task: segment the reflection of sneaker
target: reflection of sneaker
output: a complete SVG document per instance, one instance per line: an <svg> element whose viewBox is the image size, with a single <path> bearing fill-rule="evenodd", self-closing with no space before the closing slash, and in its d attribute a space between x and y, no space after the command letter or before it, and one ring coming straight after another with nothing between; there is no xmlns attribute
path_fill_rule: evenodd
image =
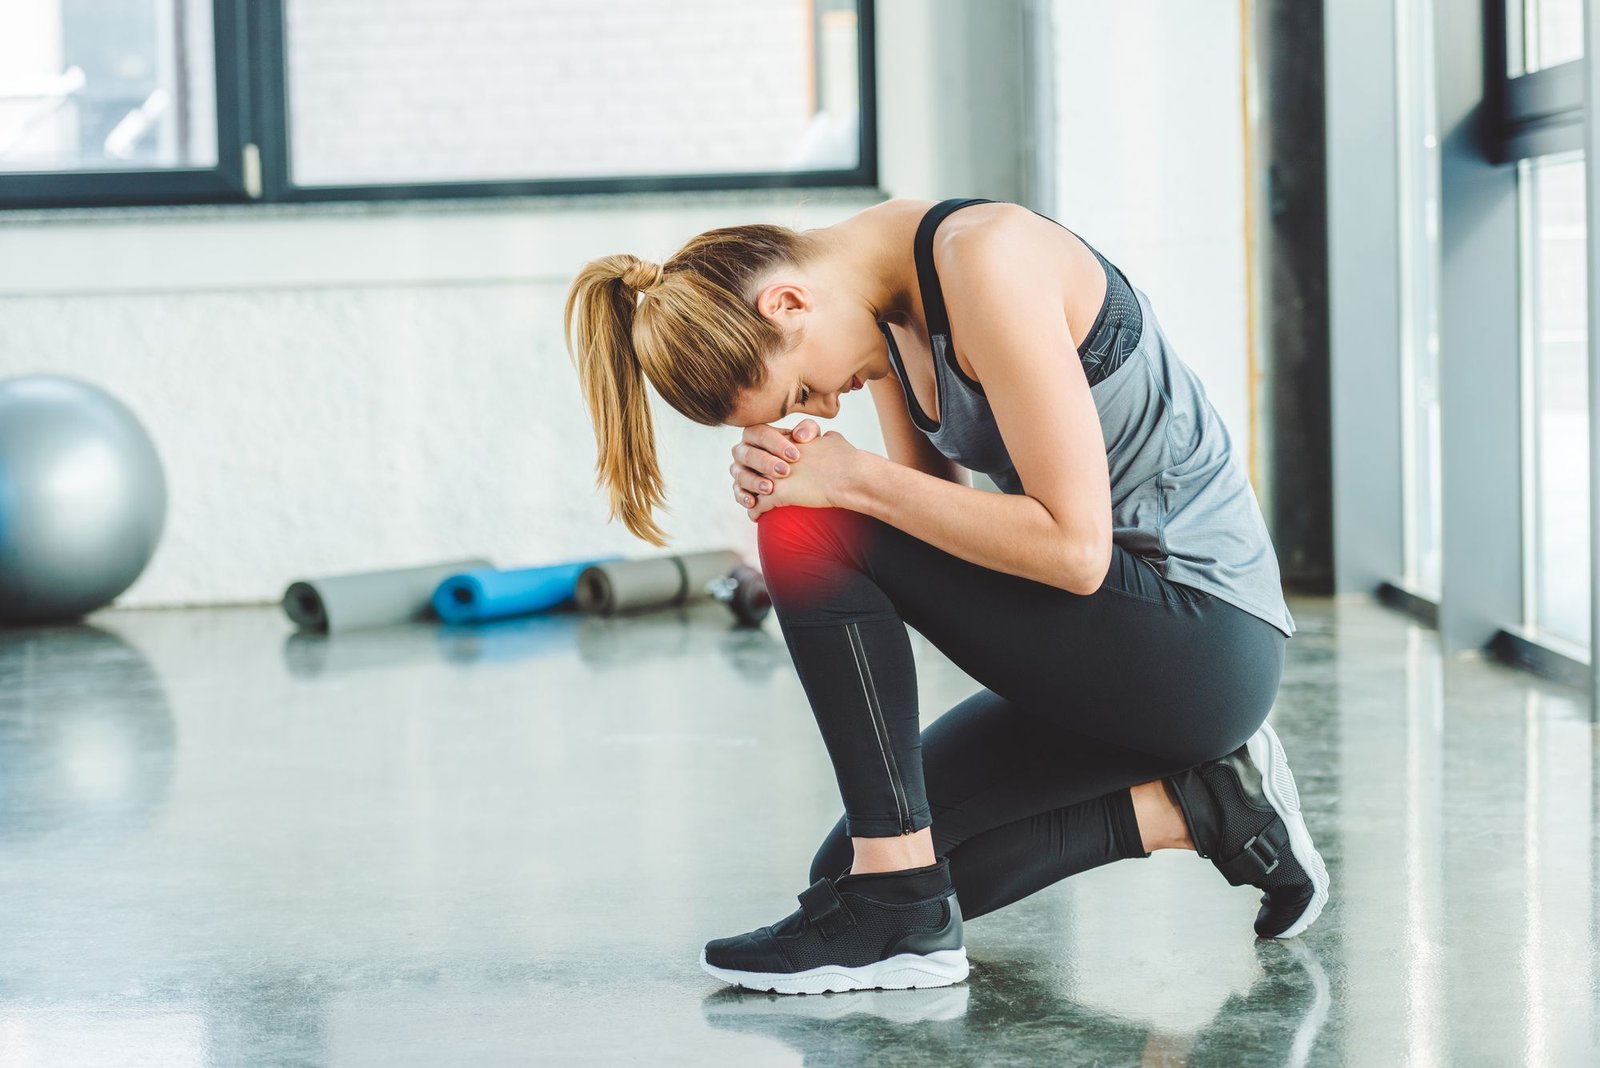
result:
<svg viewBox="0 0 1600 1068"><path fill-rule="evenodd" d="M1314 847L1300 810L1297 789L1279 738L1270 725L1265 723L1238 751L1169 777L1199 854L1210 859L1232 885L1251 884L1264 890L1254 928L1260 937L1290 938L1302 932L1317 918L1329 896L1329 878L1324 861Z"/></svg>
<svg viewBox="0 0 1600 1068"><path fill-rule="evenodd" d="M1310 1003L1296 1030L1290 1052L1284 1063L1292 1068L1300 1068L1308 1063L1312 1052L1329 1015L1332 1001L1330 983L1327 975L1316 955L1302 943L1288 943L1285 948L1289 949L1304 969L1311 987Z"/></svg>
<svg viewBox="0 0 1600 1068"><path fill-rule="evenodd" d="M1319 1063L1328 1059L1329 1050L1323 1040L1333 1001L1329 978L1313 949L1300 939L1255 941L1254 948L1261 973L1246 992L1231 995L1203 1031L1196 1036L1187 1063L1206 1064L1272 1063L1287 1068L1307 1068L1315 1053Z"/></svg>
<svg viewBox="0 0 1600 1068"><path fill-rule="evenodd" d="M818 1037L814 1024L846 1022L851 1016L900 1026L958 1019L966 1014L970 1000L971 985L963 983L949 986L888 991L862 990L845 994L798 998L763 992L752 992L737 986L720 987L705 998L702 1004L704 1018L711 1026L778 1037L778 1029L788 1020L801 1026L797 1040ZM826 1030L819 1034L837 1036L839 1032Z"/></svg>
<svg viewBox="0 0 1600 1068"><path fill-rule="evenodd" d="M945 856L932 866L888 873L847 874L834 878L823 877L797 896L802 907L781 921L744 934L709 941L702 952L701 965L712 976L750 989L778 993L816 993L880 988L899 989L946 986L962 981L970 971L962 937L962 919Z"/></svg>
<svg viewBox="0 0 1600 1068"><path fill-rule="evenodd" d="M958 1065L971 1062L966 1028L959 1025L927 1027L931 1023L960 1020L968 1014L972 991L970 982L926 989L868 990L797 997L721 985L705 994L701 1003L705 1025L730 1035L758 1036L765 1046L780 1045L793 1064L820 1065L894 1063L883 1054L897 1036L914 1042L925 1063Z"/></svg>

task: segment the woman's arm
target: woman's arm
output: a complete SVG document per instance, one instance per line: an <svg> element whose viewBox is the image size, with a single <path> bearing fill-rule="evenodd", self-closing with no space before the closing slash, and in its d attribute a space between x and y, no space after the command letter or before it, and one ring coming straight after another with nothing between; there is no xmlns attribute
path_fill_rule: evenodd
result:
<svg viewBox="0 0 1600 1068"><path fill-rule="evenodd" d="M1102 583L1109 563L1097 548L1073 549L1048 510L1031 496L995 493L951 482L894 462L869 451L857 450L858 465L839 493L843 507L871 515L953 554L986 567L1052 585L1083 595L1092 594Z"/></svg>
<svg viewBox="0 0 1600 1068"><path fill-rule="evenodd" d="M1066 320L1062 293L1069 284L1060 265L1054 225L1019 207L977 227L954 227L936 241L935 260L947 297L951 333L979 379L1026 495L1002 495L948 483L909 469L866 460L855 467L841 495L854 509L870 514L965 559L1085 595L1098 589L1109 567L1112 547L1109 474L1099 417Z"/></svg>

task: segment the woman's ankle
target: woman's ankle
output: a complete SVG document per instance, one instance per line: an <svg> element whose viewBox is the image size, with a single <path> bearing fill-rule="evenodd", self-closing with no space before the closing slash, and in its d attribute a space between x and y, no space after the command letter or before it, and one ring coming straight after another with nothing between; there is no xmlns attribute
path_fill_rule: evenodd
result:
<svg viewBox="0 0 1600 1068"><path fill-rule="evenodd" d="M1176 849L1197 850L1172 788L1163 779L1136 785L1130 791L1142 841L1147 852L1159 849Z"/></svg>
<svg viewBox="0 0 1600 1068"><path fill-rule="evenodd" d="M909 835L882 837L852 838L854 856L850 870L850 874L865 874L900 871L925 867L937 863L932 841L931 826Z"/></svg>

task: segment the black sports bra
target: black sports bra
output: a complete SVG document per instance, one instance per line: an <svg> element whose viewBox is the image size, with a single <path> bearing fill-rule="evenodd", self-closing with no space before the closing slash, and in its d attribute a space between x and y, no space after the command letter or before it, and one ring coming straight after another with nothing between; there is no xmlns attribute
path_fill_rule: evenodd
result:
<svg viewBox="0 0 1600 1068"><path fill-rule="evenodd" d="M1087 242L1083 241L1103 266L1107 279L1106 294L1095 320L1077 351L1087 379L1091 386L1112 374L1136 346L1142 333L1142 310L1125 274ZM933 238L939 223L955 211L974 204L994 202L983 198L951 198L938 203L925 214L919 226L914 243L914 256L929 334L949 337L950 331L946 308L933 260ZM952 357L951 366L963 383L982 394L982 386L967 376ZM1059 226L1060 222L1034 212ZM955 346L951 338L948 347L953 354Z"/></svg>

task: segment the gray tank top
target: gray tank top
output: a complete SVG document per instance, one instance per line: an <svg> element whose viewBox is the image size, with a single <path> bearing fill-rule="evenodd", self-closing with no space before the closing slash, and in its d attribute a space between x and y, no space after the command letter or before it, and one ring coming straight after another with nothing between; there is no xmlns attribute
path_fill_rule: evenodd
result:
<svg viewBox="0 0 1600 1068"><path fill-rule="evenodd" d="M1078 352L1102 426L1110 478L1114 540L1173 582L1203 590L1268 622L1292 637L1297 627L1284 599L1278 562L1257 499L1228 432L1195 373L1180 360L1155 317L1149 297L1089 245L1107 272L1107 298ZM914 252L932 350L940 420L934 421L919 408L892 333L880 322L913 422L942 454L969 469L984 472L1008 495L1024 492L981 386L959 369L932 254L933 237L938 224L952 212L985 199L944 200L926 213L916 236Z"/></svg>

